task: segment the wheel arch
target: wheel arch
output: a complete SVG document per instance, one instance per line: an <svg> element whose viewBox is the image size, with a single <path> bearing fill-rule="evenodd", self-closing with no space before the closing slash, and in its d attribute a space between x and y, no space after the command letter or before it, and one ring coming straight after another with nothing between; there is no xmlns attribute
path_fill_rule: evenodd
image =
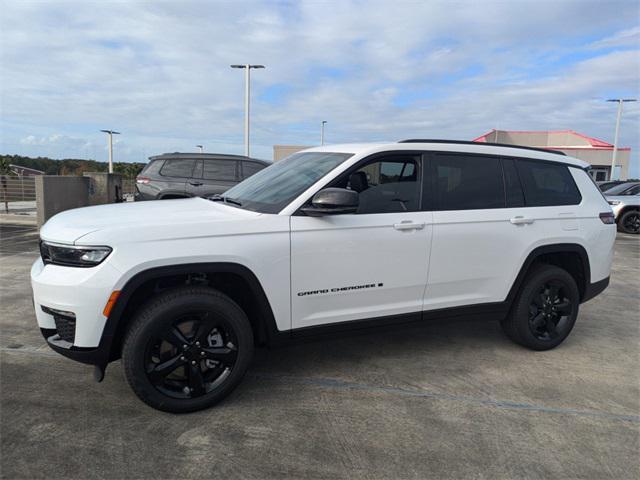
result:
<svg viewBox="0 0 640 480"><path fill-rule="evenodd" d="M185 284L206 285L221 291L230 297L243 308L250 320L256 341L260 344L275 344L283 334L278 332L272 308L261 284L253 272L245 266L237 263L219 262L221 263L196 263L155 267L139 272L129 279L121 290L117 300L106 322L101 339L101 349L108 353L108 362L120 358L122 341L129 323L136 312L153 295L170 288Z"/></svg>
<svg viewBox="0 0 640 480"><path fill-rule="evenodd" d="M589 258L586 250L582 245L573 243L562 243L560 244L543 245L536 248L528 254L507 296L507 301L508 305L512 306L516 296L520 290L525 279L532 268L539 264L546 264L555 265L568 271L576 281L580 295L581 302L586 299L591 276Z"/></svg>

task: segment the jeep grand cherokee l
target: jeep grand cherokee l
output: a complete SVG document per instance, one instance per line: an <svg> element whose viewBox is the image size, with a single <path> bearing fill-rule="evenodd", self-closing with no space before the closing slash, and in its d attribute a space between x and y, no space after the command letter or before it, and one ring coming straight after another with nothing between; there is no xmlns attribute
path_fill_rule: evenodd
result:
<svg viewBox="0 0 640 480"><path fill-rule="evenodd" d="M59 213L41 228L41 257L33 265L31 275L37 321L48 345L60 354L95 366L96 378L101 381L108 363L121 357L128 383L141 400L155 408L175 413L207 408L227 396L241 380L257 345L274 345L324 332L467 315L499 320L508 338L535 351L555 348L571 333L580 305L607 288L617 227L611 209L586 171L588 163L553 152L503 145L412 139L394 144L332 145L301 151L259 172L226 192L223 196L88 207Z"/></svg>
<svg viewBox="0 0 640 480"><path fill-rule="evenodd" d="M135 201L162 199L172 199L198 196L205 197L222 193L238 183L271 164L265 161L237 155L188 153L172 153L150 157L150 161L136 178L136 190L134 196Z"/></svg>

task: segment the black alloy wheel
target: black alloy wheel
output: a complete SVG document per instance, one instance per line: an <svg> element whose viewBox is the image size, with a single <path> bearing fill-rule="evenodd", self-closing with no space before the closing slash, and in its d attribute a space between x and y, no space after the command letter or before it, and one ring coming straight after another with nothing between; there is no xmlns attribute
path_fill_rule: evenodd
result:
<svg viewBox="0 0 640 480"><path fill-rule="evenodd" d="M240 382L252 359L254 348L253 332L247 315L231 298L219 291L205 286L185 286L165 291L155 296L137 312L125 336L122 353L122 362L127 380L132 389L141 400L154 408L175 413L191 412L210 407L229 395Z"/></svg>
<svg viewBox="0 0 640 480"><path fill-rule="evenodd" d="M233 331L223 320L206 311L197 311L178 317L162 334L150 338L147 345L145 357L145 370L151 384L162 393L173 398L196 398L213 390L231 374L237 359L237 340Z"/></svg>
<svg viewBox="0 0 640 480"><path fill-rule="evenodd" d="M511 307L509 314L501 321L501 325L506 335L516 343L534 350L548 350L554 348L564 341L571 331L576 321L580 302L580 293L574 277L567 271L555 265L539 264L532 267L525 279Z"/></svg>
<svg viewBox="0 0 640 480"><path fill-rule="evenodd" d="M561 282L553 280L543 284L537 292L532 296L529 308L529 326L533 335L538 339L542 341L548 341L557 338L566 334L565 330L569 327L572 310L572 302L567 296L565 287Z"/></svg>
<svg viewBox="0 0 640 480"><path fill-rule="evenodd" d="M620 220L620 226L622 231L626 233L635 234L640 234L640 211L636 210L632 210L625 213Z"/></svg>

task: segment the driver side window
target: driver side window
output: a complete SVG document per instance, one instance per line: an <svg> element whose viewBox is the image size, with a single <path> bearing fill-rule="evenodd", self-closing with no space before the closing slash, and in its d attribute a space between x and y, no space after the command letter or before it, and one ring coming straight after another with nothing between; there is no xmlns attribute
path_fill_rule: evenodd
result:
<svg viewBox="0 0 640 480"><path fill-rule="evenodd" d="M359 206L356 214L368 214L418 211L420 198L419 155L395 155L375 160L361 167L349 175L347 187L359 193Z"/></svg>

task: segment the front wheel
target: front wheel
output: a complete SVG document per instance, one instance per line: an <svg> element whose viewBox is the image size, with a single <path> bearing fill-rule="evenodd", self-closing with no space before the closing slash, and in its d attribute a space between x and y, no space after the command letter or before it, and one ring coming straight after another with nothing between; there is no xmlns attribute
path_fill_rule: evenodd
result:
<svg viewBox="0 0 640 480"><path fill-rule="evenodd" d="M546 350L554 348L564 341L571 331L576 321L580 301L578 288L574 279L566 270L552 265L538 265L526 278L509 315L502 323L503 330L510 339L519 344L534 350Z"/></svg>
<svg viewBox="0 0 640 480"><path fill-rule="evenodd" d="M177 413L194 411L210 407L224 398L235 388L242 378L252 358L254 345L250 323L241 308L227 296L215 290L204 287L182 287L162 294L152 300L137 313L125 338L123 349L123 366L128 383L139 398L155 409Z"/></svg>

